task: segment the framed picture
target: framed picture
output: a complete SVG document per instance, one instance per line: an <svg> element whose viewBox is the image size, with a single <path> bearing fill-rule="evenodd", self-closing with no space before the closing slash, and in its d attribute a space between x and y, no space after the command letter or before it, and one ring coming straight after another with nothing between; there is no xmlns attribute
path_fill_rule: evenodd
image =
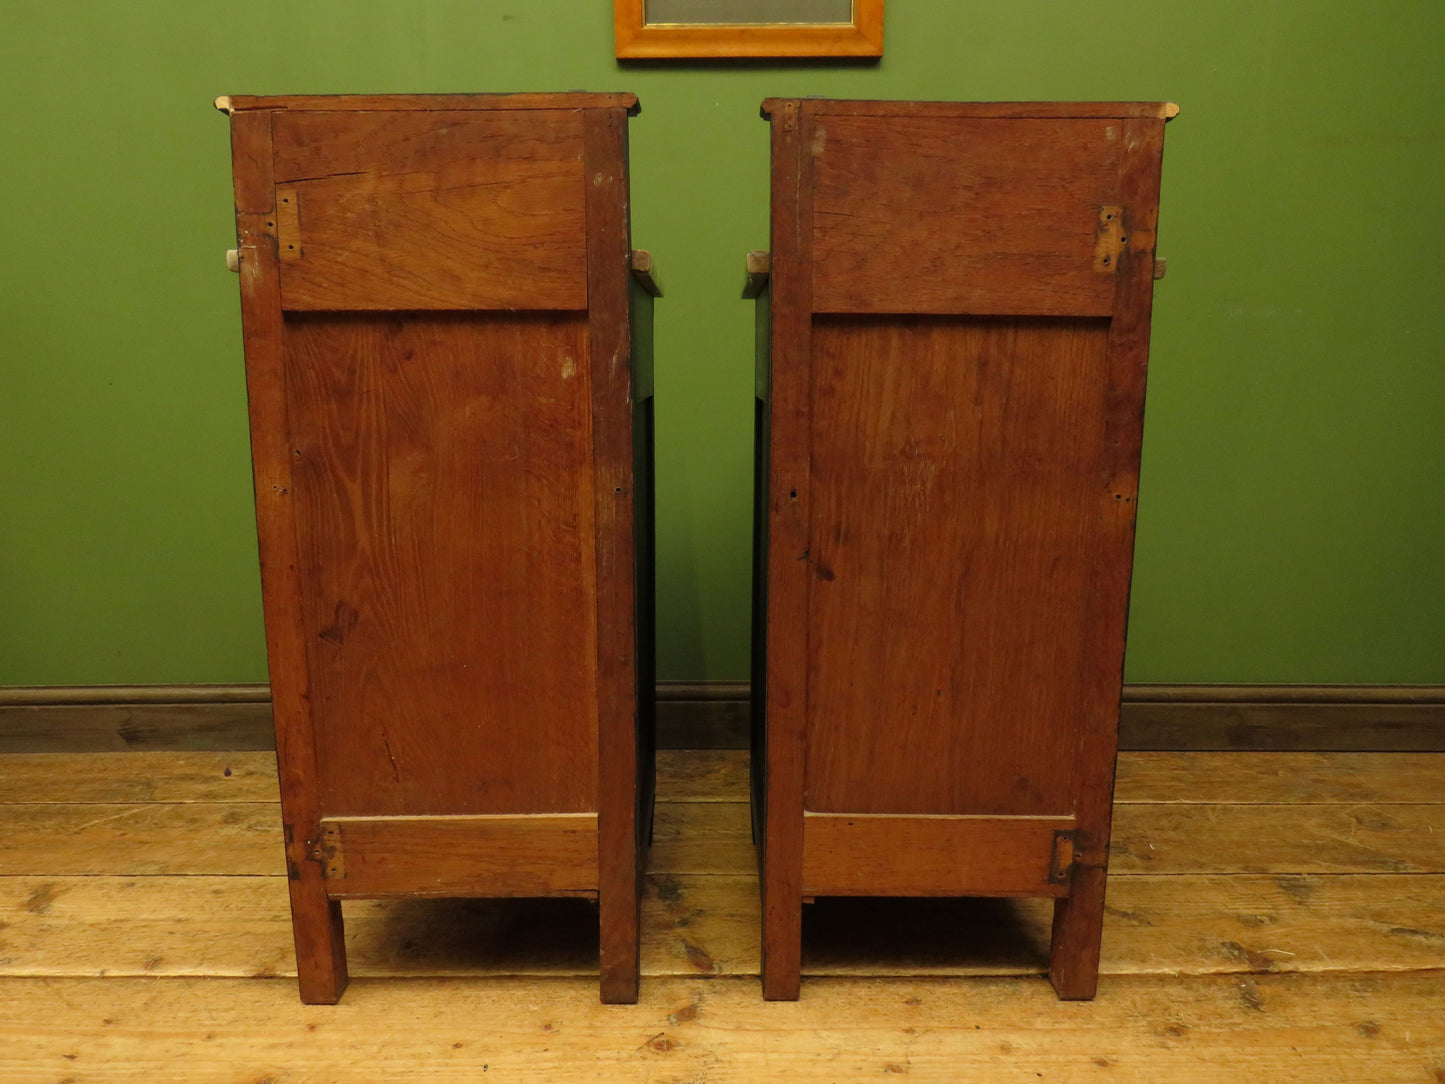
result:
<svg viewBox="0 0 1445 1084"><path fill-rule="evenodd" d="M874 57L883 55L883 0L614 0L617 58L745 57Z"/></svg>

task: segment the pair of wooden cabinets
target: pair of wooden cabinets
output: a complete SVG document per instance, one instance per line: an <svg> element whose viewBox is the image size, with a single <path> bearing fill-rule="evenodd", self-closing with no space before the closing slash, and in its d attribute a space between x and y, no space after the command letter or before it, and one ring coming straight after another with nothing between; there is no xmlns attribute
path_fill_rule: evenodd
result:
<svg viewBox="0 0 1445 1084"><path fill-rule="evenodd" d="M629 239L626 128L632 95L223 98L231 120L243 320L263 588L294 931L303 1000L333 1003L347 983L340 901L391 896L591 896L599 902L602 1000L637 999L639 883L652 809L653 691L651 278ZM1153 105L962 105L769 101L774 129L771 277L760 275L753 775L764 898L764 995L798 996L803 900L827 894L1035 895L1058 899L1052 973L1061 996L1090 997L1097 965L1140 439L1162 130L1169 109Z"/></svg>

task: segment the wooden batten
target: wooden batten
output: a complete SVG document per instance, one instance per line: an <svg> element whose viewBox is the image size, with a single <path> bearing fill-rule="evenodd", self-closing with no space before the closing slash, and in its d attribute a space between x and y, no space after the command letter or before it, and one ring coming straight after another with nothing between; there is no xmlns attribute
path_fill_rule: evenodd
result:
<svg viewBox="0 0 1445 1084"><path fill-rule="evenodd" d="M835 814L806 812L803 823L803 894L809 896L889 895L902 896L984 896L1057 897L1067 895L1073 863L1074 817L1019 817Z"/></svg>
<svg viewBox="0 0 1445 1084"><path fill-rule="evenodd" d="M330 898L437 897L596 896L598 883L597 816L589 813L509 816L339 817L323 819L313 860L320 862Z"/></svg>

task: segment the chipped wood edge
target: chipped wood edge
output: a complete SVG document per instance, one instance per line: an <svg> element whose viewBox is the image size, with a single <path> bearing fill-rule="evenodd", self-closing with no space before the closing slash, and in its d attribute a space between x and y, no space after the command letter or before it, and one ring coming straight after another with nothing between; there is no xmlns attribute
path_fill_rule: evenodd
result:
<svg viewBox="0 0 1445 1084"><path fill-rule="evenodd" d="M742 295L744 299L757 298L766 287L770 276L770 252L766 250L751 250L746 255L746 277Z"/></svg>
<svg viewBox="0 0 1445 1084"><path fill-rule="evenodd" d="M631 252L630 270L633 277L648 295L654 298L659 298L664 295L658 281L649 250L635 249Z"/></svg>
<svg viewBox="0 0 1445 1084"><path fill-rule="evenodd" d="M214 99L213 104L217 110L229 116L233 113L232 102L230 95L219 95Z"/></svg>

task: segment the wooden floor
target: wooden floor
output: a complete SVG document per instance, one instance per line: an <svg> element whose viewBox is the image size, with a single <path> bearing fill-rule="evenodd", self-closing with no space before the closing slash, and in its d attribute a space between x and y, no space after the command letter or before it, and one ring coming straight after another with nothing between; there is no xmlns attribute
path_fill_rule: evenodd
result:
<svg viewBox="0 0 1445 1084"><path fill-rule="evenodd" d="M1049 908L1045 902L821 900L806 909L803 998L796 1004L764 1004L759 991L759 911L747 812L745 753L662 753L656 830L644 906L643 1001L632 1008L597 1003L595 910L587 901L366 901L345 907L353 983L339 1007L302 1007L296 995L271 753L30 754L0 757L0 1082L232 1081L236 1082L462 1080L762 1082L776 1080L1098 1081L1445 1082L1445 754L1133 753L1121 757L1102 978L1096 1002L1060 1004L1045 981Z"/></svg>

